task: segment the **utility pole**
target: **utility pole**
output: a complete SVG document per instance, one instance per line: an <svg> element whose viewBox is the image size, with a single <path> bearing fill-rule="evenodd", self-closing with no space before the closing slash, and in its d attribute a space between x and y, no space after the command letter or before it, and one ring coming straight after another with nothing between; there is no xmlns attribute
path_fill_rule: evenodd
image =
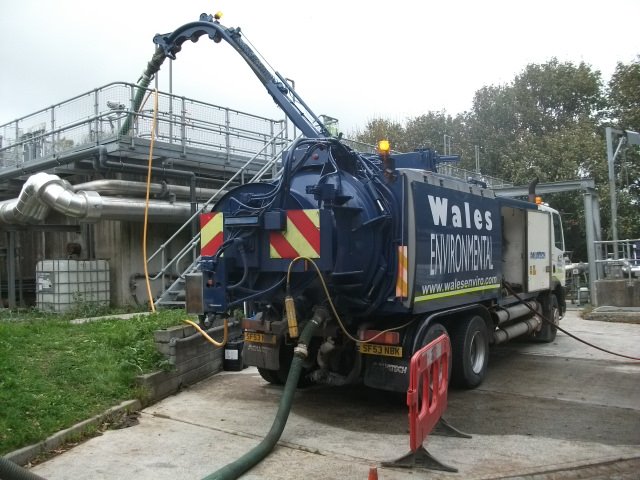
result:
<svg viewBox="0 0 640 480"><path fill-rule="evenodd" d="M445 134L444 135L444 155L451 155L451 141L453 138L452 136Z"/></svg>

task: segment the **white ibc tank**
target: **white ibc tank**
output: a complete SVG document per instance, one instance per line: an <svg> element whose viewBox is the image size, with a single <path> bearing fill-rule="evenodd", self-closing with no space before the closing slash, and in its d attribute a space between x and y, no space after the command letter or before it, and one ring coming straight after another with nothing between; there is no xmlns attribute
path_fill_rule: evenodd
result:
<svg viewBox="0 0 640 480"><path fill-rule="evenodd" d="M97 306L110 305L110 284L109 265L107 260L85 260L61 259L59 260L43 260L36 263L36 305L38 309L45 311L64 312L75 306L89 304Z"/></svg>

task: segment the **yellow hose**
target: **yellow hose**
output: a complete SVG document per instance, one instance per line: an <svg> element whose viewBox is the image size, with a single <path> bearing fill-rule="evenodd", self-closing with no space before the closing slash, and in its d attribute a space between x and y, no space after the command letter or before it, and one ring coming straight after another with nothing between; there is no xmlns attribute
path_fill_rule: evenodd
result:
<svg viewBox="0 0 640 480"><path fill-rule="evenodd" d="M223 347L226 345L228 338L228 320L224 318L224 336L222 342L218 342L212 338L202 329L201 329L199 325L192 321L184 318L183 322L188 324L192 326L208 341L212 344L217 347Z"/></svg>
<svg viewBox="0 0 640 480"><path fill-rule="evenodd" d="M412 320L400 326L387 329L380 332L368 340L361 340L352 336L347 330L342 321L336 309L329 293L328 288L319 268L312 258L300 256L293 259L288 266L286 284L287 290L289 290L290 282L291 269L295 262L302 260L309 261L314 268L320 281L332 312L345 336L355 342L364 343L368 343L372 342L384 334L388 332L400 330L410 324L415 320Z"/></svg>
<svg viewBox="0 0 640 480"><path fill-rule="evenodd" d="M151 131L151 135L149 151L148 168L145 204L143 228L143 248L144 270L147 292L151 310L154 314L156 311L150 284L147 261L147 240L148 218L148 214L150 191L152 167L153 149L154 145L158 106L158 90L155 88L153 116Z"/></svg>

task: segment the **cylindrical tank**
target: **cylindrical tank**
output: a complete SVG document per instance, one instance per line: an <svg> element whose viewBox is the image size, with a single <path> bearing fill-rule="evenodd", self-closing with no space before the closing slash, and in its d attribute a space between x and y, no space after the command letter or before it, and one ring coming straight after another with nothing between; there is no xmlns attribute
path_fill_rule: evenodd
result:
<svg viewBox="0 0 640 480"><path fill-rule="evenodd" d="M231 302L247 297L258 298L253 292L265 291L278 282L289 269L291 261L297 257L307 257L317 263L330 289L353 314L365 312L388 293L393 277L386 274L395 260L389 257L396 254L389 239L391 217L373 186L344 169L327 173L321 163L298 170L287 180L287 189L275 184L245 184L230 191L215 205L215 211L224 213L224 255L218 257L218 263L224 263L227 291ZM291 288L304 291L311 303L324 300L325 294L314 269L299 262L291 268ZM269 289L269 299L279 298L280 294Z"/></svg>

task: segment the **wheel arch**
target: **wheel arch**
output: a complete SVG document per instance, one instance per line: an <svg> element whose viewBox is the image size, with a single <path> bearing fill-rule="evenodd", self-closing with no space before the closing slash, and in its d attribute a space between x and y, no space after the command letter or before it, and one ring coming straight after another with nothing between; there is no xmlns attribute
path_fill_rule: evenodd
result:
<svg viewBox="0 0 640 480"><path fill-rule="evenodd" d="M476 314L482 317L486 324L488 332L490 332L490 338L492 338L492 333L495 329L495 325L487 308L481 304L472 304L464 306L430 313L420 324L417 329L413 339L412 351L414 352L422 345L422 341L429 327L434 323L440 323L450 332L456 321L456 317L462 315Z"/></svg>

